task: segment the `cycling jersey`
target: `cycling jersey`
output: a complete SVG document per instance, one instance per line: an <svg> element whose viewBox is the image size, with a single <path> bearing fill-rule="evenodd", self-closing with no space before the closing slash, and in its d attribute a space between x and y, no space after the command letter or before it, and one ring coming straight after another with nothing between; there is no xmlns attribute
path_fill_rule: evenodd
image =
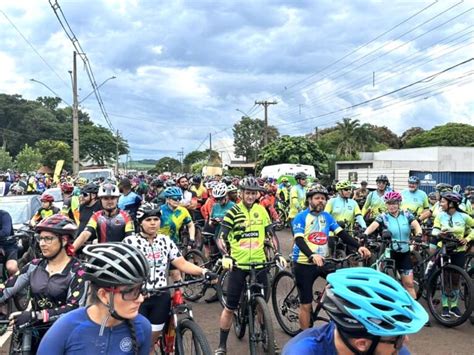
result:
<svg viewBox="0 0 474 355"><path fill-rule="evenodd" d="M335 323L332 321L327 324L317 328L309 328L297 335L288 342L283 349L282 355L292 355L296 354L301 355L317 355L321 354L328 355L337 355L334 339ZM409 355L410 353L404 345L397 354L402 355Z"/></svg>
<svg viewBox="0 0 474 355"><path fill-rule="evenodd" d="M329 213L338 221L343 221L348 223L346 230L352 230L356 219L358 223L362 228L366 228L366 223L362 217L360 209L356 201L352 199L347 199L340 196L330 198L326 205L324 210Z"/></svg>
<svg viewBox="0 0 474 355"><path fill-rule="evenodd" d="M6 240L6 237L12 236L14 233L13 229L13 225L11 216L7 211L1 210L0 211L0 245L15 245L16 243L16 239Z"/></svg>
<svg viewBox="0 0 474 355"><path fill-rule="evenodd" d="M133 220L135 217L137 211L142 201L142 198L134 192L130 191L127 195L121 195L119 198L117 207L127 212Z"/></svg>
<svg viewBox="0 0 474 355"><path fill-rule="evenodd" d="M213 204L212 209L210 216L210 218L217 219L223 219L228 210L230 210L235 204L234 202L230 201L229 200L226 204L222 205L218 203Z"/></svg>
<svg viewBox="0 0 474 355"><path fill-rule="evenodd" d="M423 211L429 208L429 203L427 194L423 191L419 189L413 192L408 189L404 189L401 193L403 199L402 200L400 207L403 210L408 211L416 216L420 216Z"/></svg>
<svg viewBox="0 0 474 355"><path fill-rule="evenodd" d="M140 234L137 234L126 237L122 242L134 246L141 251L148 261L150 268L150 273L146 283L146 288L151 291L157 288L167 286L168 268L169 263L177 258L182 256L179 250L173 241L165 235L159 234L155 237L152 244L145 237Z"/></svg>
<svg viewBox="0 0 474 355"><path fill-rule="evenodd" d="M127 325L123 322L113 327L105 327L102 335L100 335L101 325L92 321L87 314L87 308L80 308L66 314L56 321L43 338L37 353L39 355L56 355L112 354L116 355L129 354L133 354L133 349L130 331ZM151 326L149 322L146 318L139 314L133 321L135 330L137 343L140 355L148 355L151 347Z"/></svg>
<svg viewBox="0 0 474 355"><path fill-rule="evenodd" d="M98 238L99 243L110 242L121 242L126 236L131 235L134 231L134 226L133 221L129 215L125 211L119 210L112 216L107 215L103 209L94 213L86 226L85 230L89 231L93 236Z"/></svg>
<svg viewBox="0 0 474 355"><path fill-rule="evenodd" d="M273 222L274 221L279 220L279 216L275 209L275 204L276 200L274 196L268 194L266 195L265 195L261 198L259 203L264 207L265 207L270 216Z"/></svg>
<svg viewBox="0 0 474 355"><path fill-rule="evenodd" d="M168 236L176 243L180 241L180 237L179 233L182 226L188 224L193 221L189 212L185 207L179 206L174 210L170 208L168 204L166 203L160 207L161 211L161 221L159 233L163 234Z"/></svg>
<svg viewBox="0 0 474 355"><path fill-rule="evenodd" d="M209 219L213 206L216 202L214 198L213 197L209 197L201 208L200 211L204 219L207 220Z"/></svg>
<svg viewBox="0 0 474 355"><path fill-rule="evenodd" d="M431 216L432 218L436 218L439 213L443 211L439 203L439 201L438 201L430 208Z"/></svg>
<svg viewBox="0 0 474 355"><path fill-rule="evenodd" d="M279 199L286 203L288 203L289 199L289 191L286 185L282 183L278 186L277 195Z"/></svg>
<svg viewBox="0 0 474 355"><path fill-rule="evenodd" d="M76 225L80 223L80 214L79 210L80 206L79 197L77 196L72 196L69 198L64 200L64 203L62 208L61 211L62 214L75 221Z"/></svg>
<svg viewBox="0 0 474 355"><path fill-rule="evenodd" d="M51 322L61 315L85 304L86 296L86 289L83 277L84 271L80 262L76 258L72 258L62 272L50 275L47 269L47 260L41 259L35 259L28 264L21 270L20 274L9 278L4 286L0 285L0 303L3 303L24 288L30 286L32 298L32 309L35 311L43 311L47 312L48 318Z"/></svg>
<svg viewBox="0 0 474 355"><path fill-rule="evenodd" d="M36 223L37 223L51 216L60 212L60 211L57 207L53 206L51 208L47 209L40 207L32 218L32 220Z"/></svg>
<svg viewBox="0 0 474 355"><path fill-rule="evenodd" d="M79 235L85 228L90 219L94 213L100 211L102 208L100 201L96 201L92 206L82 205L79 208L79 220L78 229L75 235Z"/></svg>
<svg viewBox="0 0 474 355"><path fill-rule="evenodd" d="M298 184L294 186L293 186L290 191L290 204L289 217L290 219L295 217L300 211L304 209L306 200L306 191L305 187L299 184Z"/></svg>
<svg viewBox="0 0 474 355"><path fill-rule="evenodd" d="M195 185L191 186L190 190L195 193L198 199L202 199L207 197L207 190L201 183L197 189Z"/></svg>
<svg viewBox="0 0 474 355"><path fill-rule="evenodd" d="M324 211L318 214L311 212L309 208L299 213L294 219L292 223L292 228L294 235L294 239L303 237L306 243L313 253L315 253L323 257L328 257L329 255L328 240L330 232L339 233L342 229L328 212ZM292 260L298 263L310 265L308 258L295 243L293 247L292 256Z"/></svg>
<svg viewBox="0 0 474 355"><path fill-rule="evenodd" d="M266 261L264 249L264 243L266 234L265 229L271 222L268 214L265 208L257 203L253 204L249 210L243 202L239 202L228 211L223 219L222 226L230 231L225 238L228 242L230 246L230 254L238 264L240 263L244 264L253 262L257 263ZM245 270L250 267L238 267Z"/></svg>
<svg viewBox="0 0 474 355"><path fill-rule="evenodd" d="M443 211L438 214L434 220L432 235L436 237L442 232L448 232L453 234L457 239L465 238L469 241L474 240L474 219L467 214L456 211L453 215ZM461 252L466 251L467 245L457 247L456 251Z"/></svg>
<svg viewBox="0 0 474 355"><path fill-rule="evenodd" d="M410 240L411 228L411 224L416 218L409 212L400 211L397 217L395 217L388 213L387 212L383 213L376 217L375 221L386 229L391 232L393 241L402 241L407 242ZM409 245L404 243L393 243L391 248L395 251L400 252L409 252Z"/></svg>
<svg viewBox="0 0 474 355"><path fill-rule="evenodd" d="M370 192L367 196L366 201L362 209L362 214L365 218L365 215L370 211L373 218L377 216L381 213L386 211L386 207L385 203L383 199L383 194L381 195L378 194L378 190L375 190ZM390 190L387 189L384 193Z"/></svg>

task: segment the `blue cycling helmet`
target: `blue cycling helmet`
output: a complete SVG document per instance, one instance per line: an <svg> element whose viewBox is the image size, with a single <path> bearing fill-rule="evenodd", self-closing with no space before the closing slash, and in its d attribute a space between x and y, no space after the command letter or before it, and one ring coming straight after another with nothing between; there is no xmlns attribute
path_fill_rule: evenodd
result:
<svg viewBox="0 0 474 355"><path fill-rule="evenodd" d="M341 330L355 336L363 336L367 334L374 336L389 337L416 333L425 325L429 318L427 313L421 305L411 297L407 291L395 280L386 274L367 267L356 267L354 268L341 269L327 276L328 286L326 290L323 302L323 307Z"/></svg>
<svg viewBox="0 0 474 355"><path fill-rule="evenodd" d="M418 184L416 185L420 184L420 178L419 178L416 176L410 176L408 179L408 183L414 184Z"/></svg>
<svg viewBox="0 0 474 355"><path fill-rule="evenodd" d="M177 197L182 198L183 196L181 188L174 186L173 186L165 189L164 193L164 197L166 198L170 198Z"/></svg>

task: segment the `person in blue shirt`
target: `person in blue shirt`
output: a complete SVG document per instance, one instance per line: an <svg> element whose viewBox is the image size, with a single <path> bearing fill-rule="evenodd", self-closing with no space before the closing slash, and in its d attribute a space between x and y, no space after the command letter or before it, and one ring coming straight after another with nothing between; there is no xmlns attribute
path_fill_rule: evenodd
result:
<svg viewBox="0 0 474 355"><path fill-rule="evenodd" d="M423 191L419 189L420 179L415 176L410 176L408 180L408 188L402 191L401 194L403 199L400 208L411 213L416 217L420 216L429 209L429 202L427 194Z"/></svg>
<svg viewBox="0 0 474 355"><path fill-rule="evenodd" d="M413 215L409 212L401 211L400 206L403 200L401 194L394 191L386 193L383 198L387 207L387 212L381 213L369 227L365 230L364 234L369 235L375 231L381 226L390 232L392 241L391 248L391 258L395 260L395 266L401 275L402 284L412 297L416 298L416 292L414 288L413 269L413 263L410 255L409 244L412 229L413 227L417 239L421 241L422 230L420 225Z"/></svg>
<svg viewBox="0 0 474 355"><path fill-rule="evenodd" d="M85 270L84 278L90 281L90 303L88 307L75 310L68 313L59 318L48 331L41 341L37 354L42 355L68 354L72 355L97 354L136 354L145 355L149 354L151 346L151 326L149 321L143 316L139 314L139 308L144 300L144 286L149 273L148 261L139 250L129 244L117 243L101 243L103 244L87 245L82 251L88 259L84 264Z"/></svg>
<svg viewBox="0 0 474 355"><path fill-rule="evenodd" d="M118 208L127 212L134 221L137 214L136 213L142 201L142 198L134 192L133 193L131 183L129 179L125 178L126 179L121 180L119 184L119 189L122 194L119 198L118 203Z"/></svg>
<svg viewBox="0 0 474 355"><path fill-rule="evenodd" d="M427 313L420 304L411 297L396 280L385 274L371 268L361 267L340 269L327 277L328 284L322 301L324 309L331 320L328 324L321 327L308 329L302 332L287 343L282 351L282 355L350 355L354 354L381 355L410 355L409 350L404 346L409 334L415 334L422 328L429 318Z"/></svg>
<svg viewBox="0 0 474 355"><path fill-rule="evenodd" d="M7 238L13 236L14 232L12 218L8 211L0 210L0 247L4 252L4 259L6 262L6 268L10 276L14 274L18 271L18 265L17 261L18 257L18 246L15 238Z"/></svg>
<svg viewBox="0 0 474 355"><path fill-rule="evenodd" d="M329 256L329 249L328 245L330 232L334 232L342 241L348 245L349 249L356 250L364 257L370 257L370 252L367 248L359 246L358 241L350 236L346 231L341 228L330 214L324 211L328 194L326 188L321 185L317 185L306 193L309 208L297 214L293 221L292 227L295 241L291 257L294 264L294 273L300 299L299 318L300 328L305 329L309 327L311 315L313 296L313 284L319 276L324 277L328 274L324 267L324 259Z"/></svg>

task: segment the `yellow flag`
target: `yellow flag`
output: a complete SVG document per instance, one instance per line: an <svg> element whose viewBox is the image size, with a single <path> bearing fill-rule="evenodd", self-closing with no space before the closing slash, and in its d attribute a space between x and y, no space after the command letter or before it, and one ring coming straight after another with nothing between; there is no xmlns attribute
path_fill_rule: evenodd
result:
<svg viewBox="0 0 474 355"><path fill-rule="evenodd" d="M55 171L54 169L53 182L55 183L59 182L61 172L64 164L64 160L58 160L56 164Z"/></svg>

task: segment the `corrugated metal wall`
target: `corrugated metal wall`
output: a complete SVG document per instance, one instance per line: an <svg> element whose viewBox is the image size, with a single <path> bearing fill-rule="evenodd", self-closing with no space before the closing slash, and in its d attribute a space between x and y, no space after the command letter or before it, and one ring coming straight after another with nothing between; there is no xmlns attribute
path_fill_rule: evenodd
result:
<svg viewBox="0 0 474 355"><path fill-rule="evenodd" d="M440 172L418 171L411 171L410 174L419 177L422 181L420 188L421 189L428 193L435 191L434 185L440 183L447 183L453 185L459 184L463 188L468 185L474 186L474 172ZM431 175L431 178L433 182L432 184L424 184L423 180L426 180L427 175Z"/></svg>

